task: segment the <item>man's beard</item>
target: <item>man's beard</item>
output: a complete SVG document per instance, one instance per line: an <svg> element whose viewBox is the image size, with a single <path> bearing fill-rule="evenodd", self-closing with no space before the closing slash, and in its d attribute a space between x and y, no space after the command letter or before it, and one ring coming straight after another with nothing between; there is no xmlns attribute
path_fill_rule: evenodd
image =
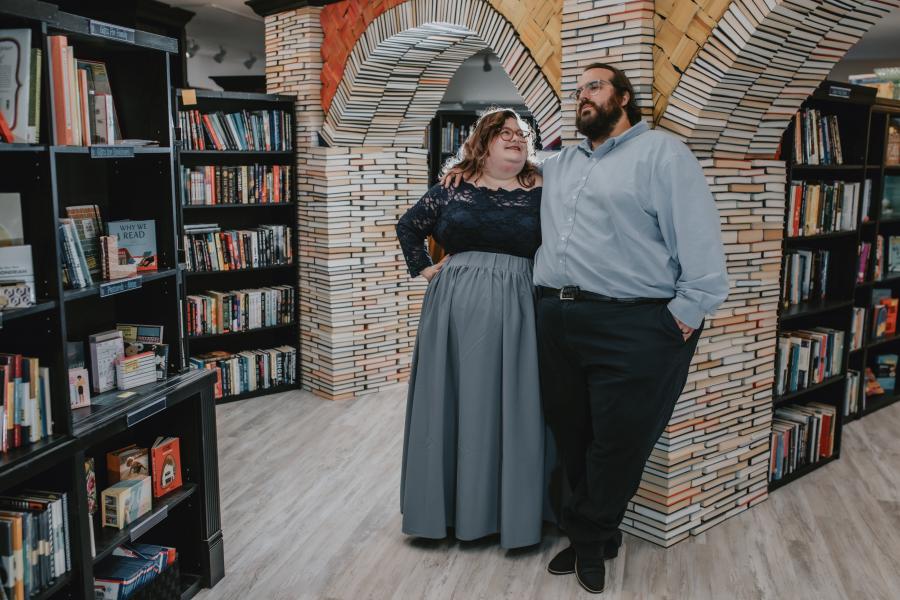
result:
<svg viewBox="0 0 900 600"><path fill-rule="evenodd" d="M590 100L583 100L579 105L576 115L576 127L579 133L584 134L590 141L608 137L624 113L614 96L602 107ZM595 113L590 116L583 116L582 111L586 104L593 107Z"/></svg>

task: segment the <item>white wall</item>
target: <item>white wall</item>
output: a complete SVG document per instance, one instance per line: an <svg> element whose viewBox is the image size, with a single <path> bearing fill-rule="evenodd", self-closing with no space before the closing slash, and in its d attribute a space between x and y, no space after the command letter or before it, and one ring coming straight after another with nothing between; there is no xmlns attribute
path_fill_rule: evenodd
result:
<svg viewBox="0 0 900 600"><path fill-rule="evenodd" d="M187 24L186 31L189 45L192 41L200 45L197 54L187 59L187 78L190 86L217 90L222 89L208 78L212 75L264 75L265 56L264 43L264 24L261 18L254 14L246 7L238 9L225 4L205 3L200 4L186 0L174 4L195 12L195 16ZM220 44L227 51L221 64L214 61L213 56L219 52ZM242 63L249 58L251 52L258 58L249 71Z"/></svg>
<svg viewBox="0 0 900 600"><path fill-rule="evenodd" d="M467 103L509 105L519 106L524 105L524 101L515 88L508 75L499 63L499 59L493 54L488 55L492 70L488 72L483 71L484 54L476 54L462 64L451 80L442 101L443 105L463 102Z"/></svg>

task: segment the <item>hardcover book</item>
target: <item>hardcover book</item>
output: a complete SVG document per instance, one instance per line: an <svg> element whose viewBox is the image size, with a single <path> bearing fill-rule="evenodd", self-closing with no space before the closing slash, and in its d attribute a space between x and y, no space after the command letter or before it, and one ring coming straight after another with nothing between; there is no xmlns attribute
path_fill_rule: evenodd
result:
<svg viewBox="0 0 900 600"><path fill-rule="evenodd" d="M105 489L101 495L102 519L103 526L121 529L141 516L151 510L151 483L149 475L138 478L120 481Z"/></svg>
<svg viewBox="0 0 900 600"><path fill-rule="evenodd" d="M150 468L149 453L147 449L138 447L133 443L117 450L107 453L107 475L109 483L113 483L130 479L136 479L150 475Z"/></svg>
<svg viewBox="0 0 900 600"><path fill-rule="evenodd" d="M10 284L15 285L22 284L28 288L28 299L29 305L36 301L34 276L31 245L12 246L0 247L0 284ZM25 292L17 292L20 294Z"/></svg>
<svg viewBox="0 0 900 600"><path fill-rule="evenodd" d="M117 330L111 330L103 333L91 335L89 339L91 361L92 389L95 393L103 393L116 387L116 377L115 364L116 360L124 355L124 345L121 332Z"/></svg>
<svg viewBox="0 0 900 600"><path fill-rule="evenodd" d="M69 369L69 382L70 404L71 408L80 408L90 406L90 383L88 371L85 367L77 367Z"/></svg>
<svg viewBox="0 0 900 600"><path fill-rule="evenodd" d="M23 143L37 143L37 129L32 120L29 119L33 93L31 79L33 73L31 39L31 29L0 29L0 74L0 110L12 133L13 141Z"/></svg>
<svg viewBox="0 0 900 600"><path fill-rule="evenodd" d="M176 437L163 438L158 436L151 449L151 455L153 487L153 497L160 497L182 486L182 481L180 451L180 439Z"/></svg>
<svg viewBox="0 0 900 600"><path fill-rule="evenodd" d="M155 224L154 220L130 221L111 221L107 225L109 235L117 237L119 253L124 254L128 264L134 264L137 272L154 271L158 270Z"/></svg>
<svg viewBox="0 0 900 600"><path fill-rule="evenodd" d="M21 197L19 193L0 193L0 246L19 246L24 243L24 239L21 206Z"/></svg>
<svg viewBox="0 0 900 600"><path fill-rule="evenodd" d="M97 485L94 459L92 457L85 460L84 466L85 472L85 481L87 497L87 503L88 513L91 515L95 514L97 509Z"/></svg>

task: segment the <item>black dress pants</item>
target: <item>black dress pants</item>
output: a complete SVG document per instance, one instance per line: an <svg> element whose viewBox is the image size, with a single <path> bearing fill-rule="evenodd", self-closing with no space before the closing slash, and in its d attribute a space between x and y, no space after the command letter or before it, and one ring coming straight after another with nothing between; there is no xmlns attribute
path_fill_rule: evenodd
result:
<svg viewBox="0 0 900 600"><path fill-rule="evenodd" d="M557 297L541 296L538 301L537 317L542 401L546 420L554 434L561 462L572 490L562 509L561 524L580 557L600 558L604 542L616 533L629 501L638 488L645 462L669 421L686 379L702 326L686 342L665 302L622 303L590 300L561 300Z"/></svg>

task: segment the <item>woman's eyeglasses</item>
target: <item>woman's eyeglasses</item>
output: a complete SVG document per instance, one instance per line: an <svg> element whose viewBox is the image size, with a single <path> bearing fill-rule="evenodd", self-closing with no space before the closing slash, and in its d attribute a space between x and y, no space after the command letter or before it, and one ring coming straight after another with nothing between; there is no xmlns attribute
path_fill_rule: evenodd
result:
<svg viewBox="0 0 900 600"><path fill-rule="evenodd" d="M531 132L529 131L518 130L514 131L508 128L504 128L499 131L499 136L501 140L509 142L516 138L521 140L526 141L531 138Z"/></svg>

